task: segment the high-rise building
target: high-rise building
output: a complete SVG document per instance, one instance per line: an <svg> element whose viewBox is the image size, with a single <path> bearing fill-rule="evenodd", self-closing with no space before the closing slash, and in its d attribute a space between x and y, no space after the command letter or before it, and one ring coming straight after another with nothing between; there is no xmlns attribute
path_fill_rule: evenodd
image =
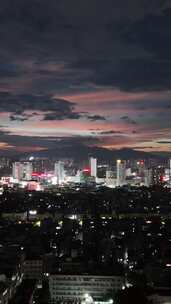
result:
<svg viewBox="0 0 171 304"><path fill-rule="evenodd" d="M56 162L51 159L40 157L30 157L29 161L30 160L32 162L33 166L33 171L36 172L42 172L53 171L54 167L54 163Z"/></svg>
<svg viewBox="0 0 171 304"><path fill-rule="evenodd" d="M9 168L10 166L10 159L3 157L1 158L0 159L0 169L3 168Z"/></svg>
<svg viewBox="0 0 171 304"><path fill-rule="evenodd" d="M106 177L105 182L106 180L106 186L113 188L116 186L116 181L115 172L111 170L107 170L106 173Z"/></svg>
<svg viewBox="0 0 171 304"><path fill-rule="evenodd" d="M55 163L54 174L54 175L56 178L57 184L60 184L64 182L65 176L64 163L61 161L59 161Z"/></svg>
<svg viewBox="0 0 171 304"><path fill-rule="evenodd" d="M149 187L152 186L162 186L167 183L167 182L169 178L167 180L167 173L165 168L160 166L157 167L149 168L144 171L145 172L144 177L144 182L145 186Z"/></svg>
<svg viewBox="0 0 171 304"><path fill-rule="evenodd" d="M162 186L165 182L165 170L164 168L159 166L160 167L156 167L150 168L146 170L145 171L144 182L147 187L152 186Z"/></svg>
<svg viewBox="0 0 171 304"><path fill-rule="evenodd" d="M162 185L164 184L165 170L163 167L159 166L156 168L152 168L152 185Z"/></svg>
<svg viewBox="0 0 171 304"><path fill-rule="evenodd" d="M14 164L13 162L12 169L12 177L17 180L20 180L22 176L22 169L21 162L15 162Z"/></svg>
<svg viewBox="0 0 171 304"><path fill-rule="evenodd" d="M28 162L24 162L22 168L22 179L27 180L31 180L32 176L33 169L32 167L32 163Z"/></svg>
<svg viewBox="0 0 171 304"><path fill-rule="evenodd" d="M117 172L116 181L116 186L121 186L125 184L126 174L126 162L123 160L118 159L116 163L116 172L117 170L116 174Z"/></svg>
<svg viewBox="0 0 171 304"><path fill-rule="evenodd" d="M93 157L91 157L90 160L90 173L92 177L97 177L97 159Z"/></svg>
<svg viewBox="0 0 171 304"><path fill-rule="evenodd" d="M32 176L33 169L32 168L32 163L30 162L15 162L14 164L13 162L12 173L13 178L19 181L22 180L31 180Z"/></svg>
<svg viewBox="0 0 171 304"><path fill-rule="evenodd" d="M169 182L171 186L171 157L169 160Z"/></svg>
<svg viewBox="0 0 171 304"><path fill-rule="evenodd" d="M147 168L144 172L144 185L148 187L150 187L151 186L153 182L153 177L152 170L150 167L148 170Z"/></svg>
<svg viewBox="0 0 171 304"><path fill-rule="evenodd" d="M139 160L141 161L137 161L136 166L136 170L138 175L140 176L144 176L144 172L146 168L145 163L145 161L143 160Z"/></svg>

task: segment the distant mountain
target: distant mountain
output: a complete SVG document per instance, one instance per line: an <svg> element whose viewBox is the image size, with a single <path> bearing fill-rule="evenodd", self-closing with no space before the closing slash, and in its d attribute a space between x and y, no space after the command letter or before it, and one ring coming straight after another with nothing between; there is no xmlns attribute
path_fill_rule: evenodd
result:
<svg viewBox="0 0 171 304"><path fill-rule="evenodd" d="M65 158L72 158L76 160L81 161L86 159L90 156L92 156L96 157L101 161L106 161L104 160L112 161L116 159L138 159L161 158L165 158L165 157L159 154L151 153L125 148L117 150L110 150L105 148L99 147L92 147L81 145L77 146L66 146L50 150L43 151L37 152L29 155L31 155L39 157L60 158L58 159Z"/></svg>
<svg viewBox="0 0 171 304"><path fill-rule="evenodd" d="M168 152L164 153L156 152L151 153L147 152L139 151L132 149L128 148L124 148L117 150L110 150L106 148L98 147L92 147L80 144L79 145L75 144L77 145L65 145L62 147L60 146L54 149L39 151L31 153L18 153L13 151L7 150L9 151L0 151L0 157L4 156L11 157L14 159L18 159L18 158L30 156L39 157L45 157L58 159L67 158L71 158L75 160L80 161L86 160L89 156L93 156L98 158L100 162L101 161L113 161L117 159L148 159L152 158L159 159L163 159L168 158L170 154Z"/></svg>

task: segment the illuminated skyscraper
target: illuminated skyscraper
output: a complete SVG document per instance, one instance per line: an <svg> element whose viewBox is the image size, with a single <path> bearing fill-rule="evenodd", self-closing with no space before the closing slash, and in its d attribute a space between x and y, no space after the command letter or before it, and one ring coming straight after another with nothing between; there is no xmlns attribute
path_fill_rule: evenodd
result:
<svg viewBox="0 0 171 304"><path fill-rule="evenodd" d="M32 163L28 162L24 162L22 165L22 179L25 180L31 180L32 176L33 169L32 167Z"/></svg>
<svg viewBox="0 0 171 304"><path fill-rule="evenodd" d="M125 184L126 172L126 162L122 160L118 159L116 164L117 174L116 186L121 186Z"/></svg>
<svg viewBox="0 0 171 304"><path fill-rule="evenodd" d="M145 186L150 187L152 185L153 181L153 175L152 168L148 168L150 169L146 169L144 172L144 182Z"/></svg>
<svg viewBox="0 0 171 304"><path fill-rule="evenodd" d="M152 185L159 185L157 186L161 185L160 186L164 184L165 180L165 172L164 167L159 166L155 168L152 168Z"/></svg>
<svg viewBox="0 0 171 304"><path fill-rule="evenodd" d="M14 164L13 162L12 174L13 178L20 181L21 180L31 180L32 176L33 169L32 167L32 163L30 162L15 162Z"/></svg>
<svg viewBox="0 0 171 304"><path fill-rule="evenodd" d="M169 159L169 182L171 186L171 159Z"/></svg>
<svg viewBox="0 0 171 304"><path fill-rule="evenodd" d="M106 173L106 180L105 181L107 186L113 188L117 185L116 184L115 172L110 170L107 170Z"/></svg>
<svg viewBox="0 0 171 304"><path fill-rule="evenodd" d="M97 177L97 159L93 157L91 157L90 160L90 173L92 177Z"/></svg>
<svg viewBox="0 0 171 304"><path fill-rule="evenodd" d="M20 180L22 176L22 167L20 162L15 162L14 164L13 162L12 169L12 177L17 180Z"/></svg>
<svg viewBox="0 0 171 304"><path fill-rule="evenodd" d="M54 173L54 177L55 176L57 180L57 184L60 184L64 182L65 176L64 163L61 161L59 161L55 163Z"/></svg>

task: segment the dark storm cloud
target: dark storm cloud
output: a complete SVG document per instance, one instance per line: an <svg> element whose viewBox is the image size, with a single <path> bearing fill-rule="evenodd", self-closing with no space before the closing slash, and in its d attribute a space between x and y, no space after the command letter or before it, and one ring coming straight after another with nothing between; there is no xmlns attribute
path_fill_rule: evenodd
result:
<svg viewBox="0 0 171 304"><path fill-rule="evenodd" d="M123 134L123 133L119 131L109 130L107 131L101 131L100 134L103 135L108 135L119 134Z"/></svg>
<svg viewBox="0 0 171 304"><path fill-rule="evenodd" d="M1 142L3 142L15 147L29 146L32 147L42 145L45 149L50 141L50 139L49 138L37 137L22 136L18 135L14 135L9 132L9 133L2 131L0 131L1 138Z"/></svg>
<svg viewBox="0 0 171 304"><path fill-rule="evenodd" d="M92 135L96 135L99 136L99 135L104 136L110 136L117 135L121 134L119 135L123 135L127 134L127 132L123 132L118 130L118 131L113 130L109 130L105 131L98 129L93 129L91 130L90 130ZM136 134L136 131L135 131L130 132Z"/></svg>
<svg viewBox="0 0 171 304"><path fill-rule="evenodd" d="M108 38L108 44L103 46L100 53L97 49L97 56L93 58L93 57L82 58L71 66L79 69L85 69L90 70L93 72L91 80L99 85L102 85L118 87L123 90L132 91L138 90L141 91L160 90L171 89L171 83L171 34L170 30L171 24L171 9L165 9L161 7L157 14L151 12L139 19L135 17L131 22L127 19L120 24L118 23L114 23L107 27L109 32L106 34Z"/></svg>
<svg viewBox="0 0 171 304"><path fill-rule="evenodd" d="M105 120L107 119L103 116L99 115L88 115L86 116L88 120L89 119L91 121Z"/></svg>
<svg viewBox="0 0 171 304"><path fill-rule="evenodd" d="M82 117L81 114L72 112L70 113L69 113L54 112L46 114L45 113L43 120L53 121L57 120L72 119L80 119Z"/></svg>
<svg viewBox="0 0 171 304"><path fill-rule="evenodd" d="M11 63L4 63L0 62L0 79L3 78L14 78L20 76L24 74L24 70L23 72L22 68L15 64Z"/></svg>
<svg viewBox="0 0 171 304"><path fill-rule="evenodd" d="M0 12L0 23L1 57L12 60L32 58L38 69L33 72L41 78L36 78L34 90L45 89L49 91L55 88L67 87L68 85L81 82L85 84L90 81L99 85L104 85L116 87L126 90L142 90L167 89L171 87L171 75L170 58L171 45L170 40L171 13L169 9L169 2L156 0L155 1L139 0L120 1L114 0L88 0L83 2L76 0L72 1L68 0L63 1L47 0L36 1L32 0L28 1L16 0L15 3L11 0L2 1ZM41 69L41 64L50 62L58 63L64 62L68 68L64 72L61 79L59 73L54 71ZM7 66L2 75L8 72ZM17 69L13 74L17 76ZM49 77L52 78L49 84ZM47 77L42 80L42 76Z"/></svg>
<svg viewBox="0 0 171 304"><path fill-rule="evenodd" d="M0 111L3 112L9 112L17 114L21 114L25 111L31 110L36 111L40 111L44 112L51 111L71 111L74 105L75 104L68 101L61 99L56 99L49 95L37 95L27 94L15 95L8 92L0 92Z"/></svg>
<svg viewBox="0 0 171 304"><path fill-rule="evenodd" d="M171 89L171 63L159 61L155 59L137 58L131 58L129 59L124 59L117 63L111 63L111 65L105 66L99 66L99 70L98 74L94 75L94 81L99 85L110 85L116 87L118 87L123 90L128 91L138 91L136 90L143 91L162 90Z"/></svg>
<svg viewBox="0 0 171 304"><path fill-rule="evenodd" d="M131 148L135 150L139 150L148 149L153 149L153 146L142 146L144 147L136 146L132 146Z"/></svg>
<svg viewBox="0 0 171 304"><path fill-rule="evenodd" d="M150 0L88 0L84 1L76 0L14 0L1 0L0 10L0 91L0 112L8 112L11 120L9 126L16 126L18 122L23 122L34 116L35 120L53 121L57 120L76 119L89 120L93 126L94 121L108 122L107 118L103 116L104 105L97 100L98 113L88 113L89 109L84 107L84 101L79 101L78 105L73 102L60 98L60 96L72 96L71 91L76 93L105 90L105 88L136 92L167 90L171 88L171 20L170 1ZM156 100L149 93L149 100L141 100L125 102L121 100L113 102L109 100L111 107L111 117L116 116L115 107L121 110L118 115L126 128L126 124L134 125L140 122L145 125L145 119L151 120L159 109L165 111L170 110L170 100ZM54 138L27 137L1 133L1 140L15 146L22 145L52 147L56 144ZM114 137L113 144L125 142L121 134L119 139L115 133L100 130L101 140L94 133L93 139L85 138L84 144L103 144L108 137L108 144L112 145L110 137ZM163 124L158 117L157 126L166 128L169 124L162 114ZM137 111L149 110L149 115L139 118ZM74 145L81 144L83 139L68 138ZM42 134L40 129L47 126L46 122L42 122L37 134ZM75 110L81 105L86 112L79 112ZM15 132L22 132L17 125ZM6 115L2 116L5 125ZM112 124L108 128L116 128ZM64 138L61 143L65 143Z"/></svg>
<svg viewBox="0 0 171 304"><path fill-rule="evenodd" d="M63 113L63 115L60 114L62 113L53 112L55 113L51 113L45 114L43 120L56 120L73 119L79 119L83 118L87 119L91 121L102 121L107 119L103 116L99 115L89 115L83 112L83 113L74 112L68 113Z"/></svg>
<svg viewBox="0 0 171 304"><path fill-rule="evenodd" d="M56 116L52 119L61 119L68 118L77 119L79 118L79 114L73 112L74 104L70 102L63 99L56 99L49 95L45 96L27 94L17 95L12 94L8 92L0 92L0 112L8 112L13 114L9 116L11 120L23 121L29 119L33 115L38 114L34 111L48 112L52 112L48 115ZM27 114L25 111L33 111L32 115ZM48 114L44 113L46 120Z"/></svg>
<svg viewBox="0 0 171 304"><path fill-rule="evenodd" d="M77 145L78 146L83 144L86 145L95 145L100 142L100 138L97 136L98 137L84 136L71 136L73 137L68 137L58 138L57 143L57 144L61 146L59 147L73 146Z"/></svg>
<svg viewBox="0 0 171 304"><path fill-rule="evenodd" d="M10 146L9 150L20 150L20 148L25 148L29 147L29 150L33 149L33 152L35 147L39 147L45 150L57 149L61 149L67 147L73 147L73 149L80 146L100 146L105 143L109 144L113 142L118 144L118 141L124 141L125 138L127 138L126 136L121 134L118 131L118 134L113 133L111 138L111 133L109 134L110 133L95 134L95 136L73 136L63 137L55 136L57 137L47 136L42 137L40 136L30 136L16 135L11 133L7 131L0 130L1 140L2 143L6 143ZM70 151L69 149L68 152Z"/></svg>
<svg viewBox="0 0 171 304"><path fill-rule="evenodd" d="M8 92L0 92L0 112L6 112L13 113L9 116L11 121L23 121L27 120L31 117L41 115L35 111L43 112L43 120L51 120L78 119L83 118L87 119L91 121L105 120L105 117L98 115L90 115L86 113L80 113L74 111L75 103L67 101L63 99L55 98L49 95L39 95L27 94L15 95ZM26 111L32 111L31 114L26 113Z"/></svg>
<svg viewBox="0 0 171 304"><path fill-rule="evenodd" d="M73 146L77 145L78 146L83 144L88 145L97 144L101 140L97 137L92 137L88 136L82 137L83 136L71 137L54 137L48 136L50 137L33 136L29 136L15 135L9 132L6 132L2 130L0 130L1 140L1 142L6 143L12 147L17 148L23 147L28 147L33 148L33 152L34 151L34 147L41 147L45 149L50 150L56 148L61 148L69 146Z"/></svg>
<svg viewBox="0 0 171 304"><path fill-rule="evenodd" d="M162 144L171 144L171 141L157 141L157 143Z"/></svg>
<svg viewBox="0 0 171 304"><path fill-rule="evenodd" d="M130 116L123 116L119 118L129 124L137 124L137 122L129 117Z"/></svg>
<svg viewBox="0 0 171 304"><path fill-rule="evenodd" d="M11 121L19 121L24 122L22 121L28 120L28 117L24 115L23 116L21 115L10 115L10 117L9 117Z"/></svg>

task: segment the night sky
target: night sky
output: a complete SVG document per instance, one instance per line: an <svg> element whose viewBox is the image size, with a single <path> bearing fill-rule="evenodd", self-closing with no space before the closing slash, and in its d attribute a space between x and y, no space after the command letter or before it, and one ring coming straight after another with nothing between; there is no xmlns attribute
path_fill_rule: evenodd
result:
<svg viewBox="0 0 171 304"><path fill-rule="evenodd" d="M117 149L125 147L147 151L170 151L171 141L171 1L153 0L2 0L0 6L0 148L9 151L28 152L54 148L68 144L72 146L86 145Z"/></svg>

